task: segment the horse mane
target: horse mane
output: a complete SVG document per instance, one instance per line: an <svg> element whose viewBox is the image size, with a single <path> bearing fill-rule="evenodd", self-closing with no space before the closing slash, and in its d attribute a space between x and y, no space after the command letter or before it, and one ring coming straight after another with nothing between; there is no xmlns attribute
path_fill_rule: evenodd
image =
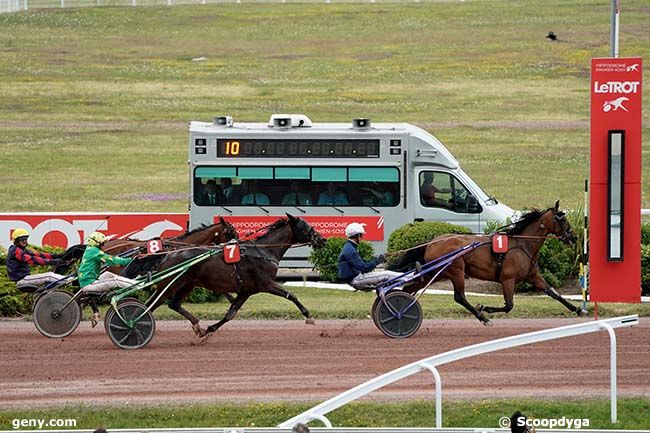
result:
<svg viewBox="0 0 650 433"><path fill-rule="evenodd" d="M270 235L272 232L289 224L289 222L288 218L282 218L274 222L266 228L266 232L261 235L254 240L259 240L264 238Z"/></svg>
<svg viewBox="0 0 650 433"><path fill-rule="evenodd" d="M532 209L532 210L522 215L518 221L514 223L513 227L505 231L507 235L517 235L522 233L526 227L527 227L536 220L540 218L547 210Z"/></svg>
<svg viewBox="0 0 650 433"><path fill-rule="evenodd" d="M207 229L221 223L215 223L213 224L202 224L198 227L190 231L188 231L183 234L176 237L177 240L181 240L191 235Z"/></svg>

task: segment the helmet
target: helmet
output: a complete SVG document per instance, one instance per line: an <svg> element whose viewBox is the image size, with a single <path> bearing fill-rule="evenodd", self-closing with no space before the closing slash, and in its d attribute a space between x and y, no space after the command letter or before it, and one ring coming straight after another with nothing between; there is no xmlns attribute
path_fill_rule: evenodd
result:
<svg viewBox="0 0 650 433"><path fill-rule="evenodd" d="M104 234L100 232L94 232L88 237L87 242L86 242L88 246L99 246L103 244L103 243L107 241L107 238Z"/></svg>
<svg viewBox="0 0 650 433"><path fill-rule="evenodd" d="M346 226L345 233L346 237L352 237L357 235L364 234L366 233L364 227L367 224L363 224L355 222L351 223Z"/></svg>
<svg viewBox="0 0 650 433"><path fill-rule="evenodd" d="M19 229L15 229L12 234L12 240L15 241L19 238L23 237L27 237L31 235L30 234L27 230L22 228L17 228Z"/></svg>

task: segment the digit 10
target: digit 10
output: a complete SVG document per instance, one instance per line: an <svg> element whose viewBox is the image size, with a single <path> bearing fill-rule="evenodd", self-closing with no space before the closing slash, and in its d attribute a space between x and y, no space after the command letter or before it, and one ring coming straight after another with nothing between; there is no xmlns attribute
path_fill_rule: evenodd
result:
<svg viewBox="0 0 650 433"><path fill-rule="evenodd" d="M226 141L226 155L238 155L240 151L240 142L238 141Z"/></svg>

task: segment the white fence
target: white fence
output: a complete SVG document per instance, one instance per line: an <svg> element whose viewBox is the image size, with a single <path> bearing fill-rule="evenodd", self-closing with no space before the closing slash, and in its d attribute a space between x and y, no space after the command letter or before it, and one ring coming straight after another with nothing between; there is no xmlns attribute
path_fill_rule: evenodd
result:
<svg viewBox="0 0 650 433"><path fill-rule="evenodd" d="M318 420L324 423L330 429L332 425L325 415L330 412L373 391L412 375L424 371L429 371L433 374L436 386L436 428L442 428L442 398L441 379L436 367L455 361L478 355L540 342L606 330L610 338L610 402L611 420L614 424L617 420L616 343L615 328L635 326L640 322L637 314L621 317L588 322L513 336L481 343L436 355L410 364L394 370L364 383L324 402L282 423L277 427L284 428L289 428L297 423L307 423L313 420Z"/></svg>

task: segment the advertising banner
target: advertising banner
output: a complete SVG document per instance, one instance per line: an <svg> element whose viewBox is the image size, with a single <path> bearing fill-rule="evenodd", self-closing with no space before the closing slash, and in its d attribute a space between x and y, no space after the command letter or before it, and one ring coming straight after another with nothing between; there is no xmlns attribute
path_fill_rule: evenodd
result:
<svg viewBox="0 0 650 433"><path fill-rule="evenodd" d="M11 233L18 228L24 228L30 232L29 244L38 246L47 245L65 248L83 243L92 232L99 231L113 238L128 238L144 240L156 237L173 237L184 233L187 227L189 217L187 213L170 213L164 214L142 213L29 213L25 214L15 213L0 213L0 245L6 249L11 245Z"/></svg>
<svg viewBox="0 0 650 433"><path fill-rule="evenodd" d="M380 241L384 239L384 218L379 216L300 216L325 238L332 237L345 237L345 227L352 222L357 222L365 225L366 234L363 239L370 241ZM240 237L261 229L266 226L283 217L284 215L276 216L225 216L224 219L231 223L236 229Z"/></svg>
<svg viewBox="0 0 650 433"><path fill-rule="evenodd" d="M642 58L600 58L591 60L591 117L589 241L590 300L597 302L640 302L641 273L640 256L640 212L641 204Z"/></svg>

